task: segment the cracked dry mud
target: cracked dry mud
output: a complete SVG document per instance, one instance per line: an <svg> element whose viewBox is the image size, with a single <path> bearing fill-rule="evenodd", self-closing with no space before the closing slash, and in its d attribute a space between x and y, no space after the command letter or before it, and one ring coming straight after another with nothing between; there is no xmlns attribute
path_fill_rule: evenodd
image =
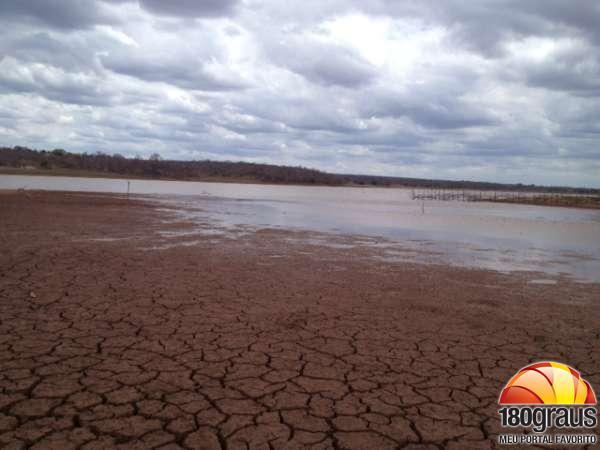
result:
<svg viewBox="0 0 600 450"><path fill-rule="evenodd" d="M499 428L497 399L502 386L517 369L533 360L554 359L576 366L593 386L600 386L600 289L598 284L581 285L562 280L551 286L529 284L526 276L448 267L382 262L365 250L303 245L300 233L264 230L232 238L199 237L185 245L186 236L163 238L157 231L189 229L193 224L173 222L173 216L148 203L109 196L36 192L0 193L0 448L67 449L152 448L171 449L493 449Z"/></svg>

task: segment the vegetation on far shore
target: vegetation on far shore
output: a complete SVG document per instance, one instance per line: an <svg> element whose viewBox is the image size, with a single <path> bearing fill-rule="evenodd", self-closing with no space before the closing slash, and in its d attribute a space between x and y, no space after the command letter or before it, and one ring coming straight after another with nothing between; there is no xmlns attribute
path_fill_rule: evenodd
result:
<svg viewBox="0 0 600 450"><path fill-rule="evenodd" d="M584 195L580 194L576 195L562 194L555 194L539 195L535 195L518 197L514 198L506 197L484 201L488 201L502 203L528 204L533 205L544 206L565 207L591 209L600 209L600 195Z"/></svg>
<svg viewBox="0 0 600 450"><path fill-rule="evenodd" d="M128 158L116 153L111 155L98 152L93 154L68 152L62 149L46 150L35 150L20 146L10 147L0 147L0 173L29 173L55 175L161 179L191 181L207 181L340 186L399 186L417 188L494 190L532 192L548 192L599 195L600 189L508 184L468 181L432 180L412 178L329 173L309 168L242 162L204 160L194 161L165 160L155 153L149 159L136 158Z"/></svg>

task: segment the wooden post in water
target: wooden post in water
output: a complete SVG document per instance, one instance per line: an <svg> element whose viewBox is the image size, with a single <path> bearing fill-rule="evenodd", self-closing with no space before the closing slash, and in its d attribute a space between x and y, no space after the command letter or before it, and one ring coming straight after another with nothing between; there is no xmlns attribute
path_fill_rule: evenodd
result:
<svg viewBox="0 0 600 450"><path fill-rule="evenodd" d="M128 179L127 184L127 198L129 201L130 191L130 182Z"/></svg>

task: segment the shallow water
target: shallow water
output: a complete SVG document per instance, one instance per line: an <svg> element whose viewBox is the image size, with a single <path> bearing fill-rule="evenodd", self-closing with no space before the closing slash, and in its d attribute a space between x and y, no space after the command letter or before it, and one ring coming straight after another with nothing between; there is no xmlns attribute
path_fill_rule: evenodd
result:
<svg viewBox="0 0 600 450"><path fill-rule="evenodd" d="M582 281L600 281L600 211L510 204L426 201L423 208L421 202L411 200L409 189L287 186L142 180L133 180L130 185L132 194L150 195L162 202L181 206L181 213L189 218L227 228L243 226L297 229L385 238L386 258L393 260L411 260L417 252L428 251L428 261L442 262L507 271L526 270L539 271L554 275L563 274ZM127 189L127 180L111 179L0 175L0 189L33 189L125 193ZM375 245L367 239L364 245Z"/></svg>

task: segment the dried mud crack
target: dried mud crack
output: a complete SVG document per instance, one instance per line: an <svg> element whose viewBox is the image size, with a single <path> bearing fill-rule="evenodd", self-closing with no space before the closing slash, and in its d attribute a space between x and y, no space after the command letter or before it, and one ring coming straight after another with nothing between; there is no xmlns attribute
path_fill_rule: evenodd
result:
<svg viewBox="0 0 600 450"><path fill-rule="evenodd" d="M155 448L168 449L497 449L499 391L517 369L533 360L559 360L578 368L593 386L600 386L600 285L563 281L551 286L529 284L526 276L438 266L383 262L355 249L305 245L289 232L265 230L227 238L166 236L160 231L189 229L193 224L173 221L173 215L148 202L100 195L0 192L0 448L65 449Z"/></svg>

